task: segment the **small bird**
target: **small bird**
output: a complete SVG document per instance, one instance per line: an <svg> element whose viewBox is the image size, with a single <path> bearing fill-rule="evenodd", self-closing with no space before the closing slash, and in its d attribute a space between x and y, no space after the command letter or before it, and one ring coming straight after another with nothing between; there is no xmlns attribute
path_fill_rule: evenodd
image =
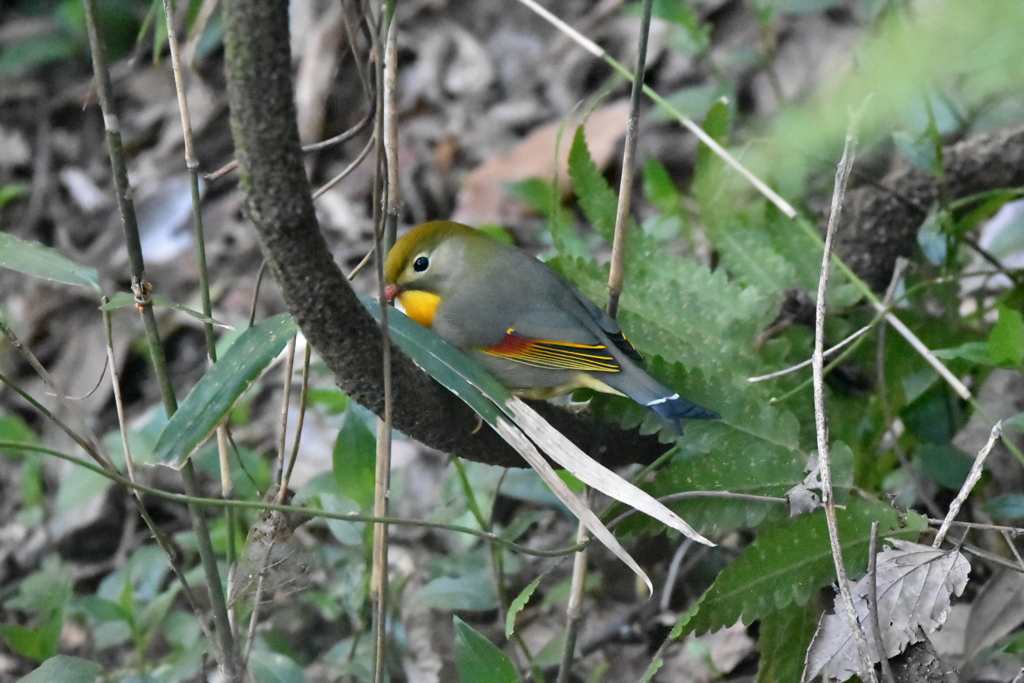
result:
<svg viewBox="0 0 1024 683"><path fill-rule="evenodd" d="M718 419L718 414L680 398L679 394L662 385L636 364L643 359L622 332L617 322L541 261L470 226L448 221L434 221L421 224L398 240L387 257L385 267L387 301L399 300L408 316L467 353L516 394L529 398L546 398L584 387L607 393L623 395L655 411L677 434L682 434L682 419Z"/></svg>

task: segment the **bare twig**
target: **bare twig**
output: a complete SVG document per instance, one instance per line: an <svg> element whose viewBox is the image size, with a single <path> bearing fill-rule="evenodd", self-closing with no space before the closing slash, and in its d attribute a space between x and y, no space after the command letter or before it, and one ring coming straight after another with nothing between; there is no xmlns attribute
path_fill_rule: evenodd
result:
<svg viewBox="0 0 1024 683"><path fill-rule="evenodd" d="M691 132L703 143L744 177L785 215L790 218L797 216L796 210L784 199L748 170L697 124L688 117L682 115L679 111L652 89L644 84L643 91L663 109L675 117L677 121ZM561 20L534 0L518 0L542 17L594 56L603 60L631 81L635 78L634 74L608 55L605 50Z"/></svg>
<svg viewBox="0 0 1024 683"><path fill-rule="evenodd" d="M876 683L877 679L870 657L865 635L859 624L842 555L832 481L829 445L829 437L824 396L824 332L825 306L834 240L850 170L853 163L856 142L854 136L856 116L853 116L847 135L843 155L837 169L830 216L826 234L815 312L815 345L812 360L815 421L822 487L822 500L828 527L831 550L840 592L847 620L861 659L861 674L872 683Z"/></svg>
<svg viewBox="0 0 1024 683"><path fill-rule="evenodd" d="M764 375L748 378L748 382L752 383L764 381L777 378L808 366L812 364L812 358L779 371ZM846 345L860 337L871 329L871 325L866 325L856 331L837 344L824 351L824 356L830 356Z"/></svg>
<svg viewBox="0 0 1024 683"><path fill-rule="evenodd" d="M321 141L303 146L302 151L307 153L327 148L332 146L341 144L353 138L365 129L368 124L372 121L373 113L371 110L365 117L352 127L337 135ZM204 175L204 180L211 182L217 180L238 167L238 160L233 160L220 168L213 172Z"/></svg>
<svg viewBox="0 0 1024 683"><path fill-rule="evenodd" d="M933 542L933 547L937 548L941 546L952 522L959 512L961 507L980 478L983 470L984 463L995 444L1002 434L1002 421L998 421L992 429L988 440L978 453L966 480L952 503L943 522L939 529Z"/></svg>
<svg viewBox="0 0 1024 683"><path fill-rule="evenodd" d="M397 133L397 120L394 105L397 63L397 22L393 21L394 1L387 0L382 8L380 31L373 32L374 52L378 58L376 64L377 110L383 114L376 119L375 139L378 153L378 170L375 181L374 221L375 229L375 262L381 313L380 325L384 340L382 358L384 405L383 416L377 420L376 462L374 514L381 517L387 516L389 508L391 468L391 441L393 410L391 355L389 339L389 306L385 293L384 263L389 245L393 242L399 202ZM375 624L376 642L375 683L382 683L385 679L385 655L388 600L388 524L377 524L374 528L374 538L371 592L376 598ZM380 59L383 47L384 59Z"/></svg>
<svg viewBox="0 0 1024 683"><path fill-rule="evenodd" d="M575 658L576 643L583 619L583 597L587 566L587 550L585 547L574 555L569 597L566 612L567 620L559 670L556 683L568 683L571 679L571 672L572 664ZM581 522L578 526L576 539L577 545L585 543L589 535L586 526ZM583 504L589 508L591 495L589 488L583 494Z"/></svg>
<svg viewBox="0 0 1024 683"><path fill-rule="evenodd" d="M653 0L644 0L642 10L636 62L631 90L630 107L623 157L608 286L609 295L607 309L609 316L616 317L624 282L625 247L630 223L629 219L635 168L635 160L638 137L638 125L641 94L646 66L646 58Z"/></svg>

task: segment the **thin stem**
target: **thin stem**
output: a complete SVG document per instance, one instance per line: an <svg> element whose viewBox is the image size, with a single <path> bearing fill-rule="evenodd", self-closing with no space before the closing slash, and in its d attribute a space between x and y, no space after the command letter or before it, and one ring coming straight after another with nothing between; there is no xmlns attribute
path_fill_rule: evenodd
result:
<svg viewBox="0 0 1024 683"><path fill-rule="evenodd" d="M381 316L380 325L383 338L382 353L384 416L377 421L376 464L374 514L381 517L387 516L389 510L391 467L391 438L393 418L393 405L389 324L389 307L385 293L384 262L388 247L393 241L399 199L396 120L394 104L397 62L396 41L397 23L392 21L394 0L387 0L382 9L381 26L384 32L384 58L380 60L381 34L374 31L374 49L377 56L377 110L383 113L378 117L375 136L378 150L378 171L376 180L375 225L375 260ZM375 629L376 635L375 683L383 683L385 676L385 657L388 604L388 524L377 524L375 528L371 591L376 597Z"/></svg>
<svg viewBox="0 0 1024 683"><path fill-rule="evenodd" d="M609 295L607 309L609 316L615 318L617 314L618 304L623 288L626 239L629 228L629 219L635 168L635 160L638 136L639 109L646 64L646 57L653 0L644 0L643 5L638 43L636 64L632 81L629 118L627 125L617 208L608 286Z"/></svg>
<svg viewBox="0 0 1024 683"><path fill-rule="evenodd" d="M948 512L933 541L933 547L940 547L953 521L972 490L979 480L982 474L985 461L995 444L1002 437L1002 421L1000 420L991 430L989 438L976 457L968 476L954 500L950 505Z"/></svg>
<svg viewBox="0 0 1024 683"><path fill-rule="evenodd" d="M832 481L828 427L825 409L824 384L824 334L825 306L833 247L850 168L852 167L856 142L853 134L856 120L855 115L851 121L842 157L837 169L829 221L825 239L815 312L815 344L812 359L815 422L821 477L822 502L825 510L832 556L845 614L861 660L860 675L865 677L869 683L878 683L871 660L865 635L858 620L842 555Z"/></svg>
<svg viewBox="0 0 1024 683"><path fill-rule="evenodd" d="M575 657L576 643L582 624L583 610L582 611L587 564L587 551L586 547L575 554L568 602L566 610L567 620L565 636L557 679L557 683L568 683L571 679L570 675L573 661ZM578 527L576 539L578 545L587 541L588 533L586 526L581 522ZM590 497L590 490L586 489L583 496L583 504L589 507Z"/></svg>

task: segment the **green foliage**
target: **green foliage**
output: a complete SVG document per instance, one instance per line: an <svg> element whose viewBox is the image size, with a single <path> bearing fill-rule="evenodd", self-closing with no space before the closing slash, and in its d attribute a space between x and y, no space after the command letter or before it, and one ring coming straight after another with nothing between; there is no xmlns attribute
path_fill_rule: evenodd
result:
<svg viewBox="0 0 1024 683"><path fill-rule="evenodd" d="M14 623L0 624L0 636L13 651L29 659L42 662L56 655L65 614L71 597L72 581L70 568L61 564L54 558L49 558L43 569L28 576L20 583L16 596L4 602L8 608L20 610L33 614L33 628Z"/></svg>
<svg viewBox="0 0 1024 683"><path fill-rule="evenodd" d="M810 601L805 605L791 604L776 611L771 618L762 620L758 641L758 650L760 654L757 677L757 683L787 683L801 679L806 651L817 628L819 617L817 605Z"/></svg>
<svg viewBox="0 0 1024 683"><path fill-rule="evenodd" d="M745 623L764 618L792 604L803 605L823 587L834 581L835 574L823 511L818 511L767 528L719 575L714 584L701 598L698 608L683 630L701 633L729 626L741 619ZM871 522L879 521L879 537L915 539L927 528L927 520L914 512L902 516L886 504L851 499L846 507L837 511L840 537L847 571L856 576L866 568Z"/></svg>
<svg viewBox="0 0 1024 683"><path fill-rule="evenodd" d="M356 502L362 510L371 509L374 497L376 466L376 438L356 412L350 408L345 414L333 451L333 472L337 492Z"/></svg>
<svg viewBox="0 0 1024 683"><path fill-rule="evenodd" d="M455 661L460 683L518 683L519 679L514 667L506 655L498 648L457 616L453 617L455 632Z"/></svg>
<svg viewBox="0 0 1024 683"><path fill-rule="evenodd" d="M20 679L18 683L84 683L93 683L102 672L102 667L97 663L78 658L61 655L57 655L48 659L40 666L31 673Z"/></svg>
<svg viewBox="0 0 1024 683"><path fill-rule="evenodd" d="M517 595L510 605L506 618L506 638L510 638L514 631L515 621L518 614L526 605L544 577L544 574L541 574Z"/></svg>
<svg viewBox="0 0 1024 683"><path fill-rule="evenodd" d="M171 418L154 447L151 461L176 467L180 467L217 427L240 397L284 347L297 330L294 320L288 314L280 314L247 329L193 389Z"/></svg>
<svg viewBox="0 0 1024 683"><path fill-rule="evenodd" d="M0 232L0 266L33 276L70 285L86 286L99 292L98 272L93 268L80 265L51 248L35 242L24 241L10 234Z"/></svg>

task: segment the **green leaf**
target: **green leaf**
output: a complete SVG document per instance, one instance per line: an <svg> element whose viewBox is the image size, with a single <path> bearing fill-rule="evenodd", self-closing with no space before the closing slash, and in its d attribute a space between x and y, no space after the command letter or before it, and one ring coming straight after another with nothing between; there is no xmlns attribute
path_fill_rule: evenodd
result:
<svg viewBox="0 0 1024 683"><path fill-rule="evenodd" d="M914 135L906 131L894 131L892 135L893 141L902 154L917 168L934 176L941 170L940 163L933 137L930 133L919 135Z"/></svg>
<svg viewBox="0 0 1024 683"><path fill-rule="evenodd" d="M83 47L68 34L60 31L55 31L44 35L25 38L8 45L0 56L0 75L11 76L31 67L63 60L77 53Z"/></svg>
<svg viewBox="0 0 1024 683"><path fill-rule="evenodd" d="M204 323L208 323L231 330L236 329L230 325L220 322L215 319L159 295L153 295L151 299L154 307L163 307L170 308L184 313ZM107 303L100 306L100 310L107 311L112 311L136 305L132 293L122 291L117 293Z"/></svg>
<svg viewBox="0 0 1024 683"><path fill-rule="evenodd" d="M278 314L243 332L217 363L213 365L194 387L164 428L157 441L151 461L180 468L222 421L237 400L252 384L280 352L297 330L297 325L289 314Z"/></svg>
<svg viewBox="0 0 1024 683"><path fill-rule="evenodd" d="M376 468L376 438L355 410L350 409L346 412L333 449L333 471L338 493L356 502L362 510L368 509L372 504L374 499Z"/></svg>
<svg viewBox="0 0 1024 683"><path fill-rule="evenodd" d="M511 638L514 631L515 622L518 614L526 606L539 584L546 574L541 574L534 579L531 583L520 592L510 605L506 618L506 638Z"/></svg>
<svg viewBox="0 0 1024 683"><path fill-rule="evenodd" d="M699 633L718 630L741 619L746 625L792 604L804 605L823 587L836 580L823 511L784 521L760 532L757 539L723 570L702 598L699 609L684 630ZM912 512L902 516L886 504L851 498L844 509L837 510L840 540L847 569L855 576L863 572L866 565L871 523L879 521L879 538L894 537L914 540L928 527L925 518Z"/></svg>
<svg viewBox="0 0 1024 683"><path fill-rule="evenodd" d="M1024 494L1011 494L994 498L988 501L984 505L985 511L994 518L1000 521L1004 521L1024 519Z"/></svg>
<svg viewBox="0 0 1024 683"><path fill-rule="evenodd" d="M1019 432L1024 433L1024 413L1019 413L1002 421L1003 427L1006 428L1012 429Z"/></svg>
<svg viewBox="0 0 1024 683"><path fill-rule="evenodd" d="M917 237L917 242L925 255L931 263L938 265L945 263L948 257L949 247L949 240L943 229L944 225L947 221L948 214L936 204L932 206L918 230Z"/></svg>
<svg viewBox="0 0 1024 683"><path fill-rule="evenodd" d="M282 654L259 649L254 649L251 654L249 661L249 671L256 683L304 683L305 679L302 669L291 659Z"/></svg>
<svg viewBox="0 0 1024 683"><path fill-rule="evenodd" d="M776 12L783 13L799 14L817 12L825 10L843 4L843 0L760 0L759 6L772 9Z"/></svg>
<svg viewBox="0 0 1024 683"><path fill-rule="evenodd" d="M991 359L995 364L1019 369L1024 361L1024 322L1019 311L1000 305L999 310L999 319L990 334L988 342Z"/></svg>
<svg viewBox="0 0 1024 683"><path fill-rule="evenodd" d="M683 198L664 165L654 157L650 157L643 167L643 174L644 191L649 201L664 213L676 213L680 211Z"/></svg>
<svg viewBox="0 0 1024 683"><path fill-rule="evenodd" d="M758 665L757 683L789 683L801 679L806 652L817 629L819 617L819 610L816 602L810 601L804 605L792 604L779 610L761 622L758 643L760 658Z"/></svg>
<svg viewBox="0 0 1024 683"><path fill-rule="evenodd" d="M0 186L0 210L12 200L25 195L30 191L30 186L26 184L14 183Z"/></svg>
<svg viewBox="0 0 1024 683"><path fill-rule="evenodd" d="M949 360L956 359L962 359L974 363L982 365L994 365L988 342L975 341L973 342L967 342L958 347L943 349L938 349L931 351L936 357Z"/></svg>
<svg viewBox="0 0 1024 683"><path fill-rule="evenodd" d="M613 242L618 201L618 197L590 156L585 137L584 127L580 125L577 129L569 154L569 174L581 208L585 216L597 232L609 243ZM628 228L634 233L637 229L636 222L630 219Z"/></svg>
<svg viewBox="0 0 1024 683"><path fill-rule="evenodd" d="M516 683L520 680L513 665L507 656L497 647L467 624L457 616L453 616L455 632L455 662L459 677L460 683Z"/></svg>
<svg viewBox="0 0 1024 683"><path fill-rule="evenodd" d="M913 459L914 464L919 467L934 481L945 488L955 491L959 490L966 480L972 465L972 460L957 448L949 444L924 443L915 451Z"/></svg>
<svg viewBox="0 0 1024 683"><path fill-rule="evenodd" d="M93 268L81 265L64 256L54 249L35 242L22 240L8 233L0 232L0 267L5 267L29 275L65 284L87 286L97 292L100 291L97 271Z"/></svg>
<svg viewBox="0 0 1024 683"><path fill-rule="evenodd" d="M62 655L57 655L48 659L32 672L20 679L17 683L93 683L102 673L102 667L97 663L74 657Z"/></svg>
<svg viewBox="0 0 1024 683"><path fill-rule="evenodd" d="M430 581L416 594L414 600L419 605L449 610L486 611L493 609L497 604L497 597L490 574L484 571L475 571L461 576L441 576Z"/></svg>

